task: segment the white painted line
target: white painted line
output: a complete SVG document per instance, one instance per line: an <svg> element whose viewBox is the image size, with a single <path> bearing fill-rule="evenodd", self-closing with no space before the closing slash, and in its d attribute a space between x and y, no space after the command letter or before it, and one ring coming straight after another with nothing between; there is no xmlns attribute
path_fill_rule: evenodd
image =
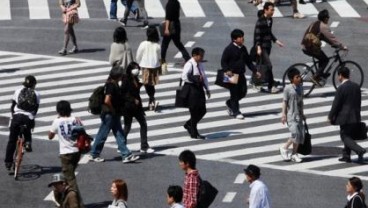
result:
<svg viewBox="0 0 368 208"><path fill-rule="evenodd" d="M0 20L10 20L11 18L11 13L10 0L1 0L0 3Z"/></svg>
<svg viewBox="0 0 368 208"><path fill-rule="evenodd" d="M319 12L313 4L309 3L305 4L298 4L298 8L299 12L307 16L312 17L317 17L317 16Z"/></svg>
<svg viewBox="0 0 368 208"><path fill-rule="evenodd" d="M79 18L84 19L90 18L89 13L87 7L86 0L80 0L80 4L81 4L79 8L78 7L78 12Z"/></svg>
<svg viewBox="0 0 368 208"><path fill-rule="evenodd" d="M224 17L244 17L244 15L243 13L237 4L234 0L215 0L215 1L217 4L222 13L223 13Z"/></svg>
<svg viewBox="0 0 368 208"><path fill-rule="evenodd" d="M363 0L367 5L368 5L368 0Z"/></svg>
<svg viewBox="0 0 368 208"><path fill-rule="evenodd" d="M188 41L185 45L186 48L190 48L194 46L193 45L196 43L193 41Z"/></svg>
<svg viewBox="0 0 368 208"><path fill-rule="evenodd" d="M110 6L111 0L103 0L104 6L105 6L105 10L107 13L107 17L110 18Z"/></svg>
<svg viewBox="0 0 368 208"><path fill-rule="evenodd" d="M164 18L165 16L165 11L162 5L160 0L145 0L145 6L146 10L150 17L159 18Z"/></svg>
<svg viewBox="0 0 368 208"><path fill-rule="evenodd" d="M335 28L338 27L338 26L340 22L338 21L333 21L330 26L331 28Z"/></svg>
<svg viewBox="0 0 368 208"><path fill-rule="evenodd" d="M328 2L341 17L360 17L360 16L352 6L345 0L336 0L332 1L328 1Z"/></svg>
<svg viewBox="0 0 368 208"><path fill-rule="evenodd" d="M181 52L179 52L173 57L177 59L182 58L182 56Z"/></svg>
<svg viewBox="0 0 368 208"><path fill-rule="evenodd" d="M79 164L87 164L89 162L88 155L89 154L84 154L83 156L82 154L81 160L80 158Z"/></svg>
<svg viewBox="0 0 368 208"><path fill-rule="evenodd" d="M243 184L245 180L245 176L244 173L239 173L241 174L238 174L234 182L234 184Z"/></svg>
<svg viewBox="0 0 368 208"><path fill-rule="evenodd" d="M215 22L211 21L206 22L203 26L203 28L210 28L213 24Z"/></svg>
<svg viewBox="0 0 368 208"><path fill-rule="evenodd" d="M338 169L327 171L326 172L332 175L345 174L353 174L363 172L367 172L367 166L365 165L359 165L355 167L344 168ZM361 145L361 143L358 144ZM356 158L352 159L355 160L355 159Z"/></svg>
<svg viewBox="0 0 368 208"><path fill-rule="evenodd" d="M194 37L202 37L205 32L203 31L197 31L199 32L195 33Z"/></svg>
<svg viewBox="0 0 368 208"><path fill-rule="evenodd" d="M28 0L28 4L29 10L30 19L50 19L50 15L48 3L48 0Z"/></svg>
<svg viewBox="0 0 368 208"><path fill-rule="evenodd" d="M188 17L205 17L205 15L202 8L199 3L198 0L179 0L181 8L183 11L185 16ZM149 1L151 0L147 0Z"/></svg>
<svg viewBox="0 0 368 208"><path fill-rule="evenodd" d="M231 203L236 195L238 193L234 192L227 192L225 196L222 201L222 202L227 203Z"/></svg>

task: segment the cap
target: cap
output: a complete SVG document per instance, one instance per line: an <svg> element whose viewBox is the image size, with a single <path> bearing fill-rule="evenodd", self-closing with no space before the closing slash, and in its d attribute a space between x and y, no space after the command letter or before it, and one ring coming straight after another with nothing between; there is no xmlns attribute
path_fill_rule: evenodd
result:
<svg viewBox="0 0 368 208"><path fill-rule="evenodd" d="M24 86L28 87L35 86L37 83L36 79L33 75L29 75L25 77L25 81L23 83Z"/></svg>
<svg viewBox="0 0 368 208"><path fill-rule="evenodd" d="M48 187L50 187L56 183L63 182L65 182L65 178L63 174L61 173L57 173L59 174L54 174L52 177L52 182L48 184Z"/></svg>
<svg viewBox="0 0 368 208"><path fill-rule="evenodd" d="M256 166L251 164L252 165L249 165L245 170L244 168L244 172L248 175L253 176L257 178L261 175L260 170L260 168Z"/></svg>

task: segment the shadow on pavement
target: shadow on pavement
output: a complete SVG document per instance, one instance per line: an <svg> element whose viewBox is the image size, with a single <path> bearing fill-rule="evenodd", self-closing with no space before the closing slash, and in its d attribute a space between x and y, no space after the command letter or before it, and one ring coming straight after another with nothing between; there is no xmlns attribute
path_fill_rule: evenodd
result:
<svg viewBox="0 0 368 208"><path fill-rule="evenodd" d="M14 68L4 69L0 68L0 73L13 73L20 70L20 68Z"/></svg>
<svg viewBox="0 0 368 208"><path fill-rule="evenodd" d="M21 165L18 178L18 181L31 181L35 180L39 178L44 174L57 173L61 172L61 167L42 167L38 165L34 164L29 164L25 165Z"/></svg>
<svg viewBox="0 0 368 208"><path fill-rule="evenodd" d="M104 51L106 50L103 48L92 48L90 49L81 49L77 52L80 53L92 53Z"/></svg>

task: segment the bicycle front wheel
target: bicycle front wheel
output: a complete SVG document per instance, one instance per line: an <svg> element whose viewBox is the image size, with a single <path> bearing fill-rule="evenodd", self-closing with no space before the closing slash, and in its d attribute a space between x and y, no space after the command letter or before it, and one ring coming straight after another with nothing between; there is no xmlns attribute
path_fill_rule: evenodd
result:
<svg viewBox="0 0 368 208"><path fill-rule="evenodd" d="M357 63L353 61L345 61L343 62L335 68L333 75L333 86L337 89L339 81L338 76L338 69L341 67L346 67L348 68L350 72L350 76L349 80L357 84L361 87L362 87L364 80L364 74L362 69L360 65Z"/></svg>
<svg viewBox="0 0 368 208"><path fill-rule="evenodd" d="M286 85L290 84L290 79L289 81L288 75L289 71L293 68L299 70L302 79L303 85L303 93L304 97L306 97L312 92L315 87L315 85L311 80L311 79L314 75L314 72L311 67L306 64L302 63L298 63L289 67L285 72L283 76L282 85L283 83L283 89Z"/></svg>

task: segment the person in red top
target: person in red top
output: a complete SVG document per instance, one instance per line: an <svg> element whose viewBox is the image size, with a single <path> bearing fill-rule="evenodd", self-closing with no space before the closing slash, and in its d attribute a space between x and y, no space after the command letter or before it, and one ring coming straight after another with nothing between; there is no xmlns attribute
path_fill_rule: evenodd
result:
<svg viewBox="0 0 368 208"><path fill-rule="evenodd" d="M184 185L183 204L185 208L197 208L197 199L199 191L200 183L200 178L198 170L196 168L196 159L195 155L192 151L188 150L185 150L179 154L179 164L182 170L184 170L185 174Z"/></svg>

